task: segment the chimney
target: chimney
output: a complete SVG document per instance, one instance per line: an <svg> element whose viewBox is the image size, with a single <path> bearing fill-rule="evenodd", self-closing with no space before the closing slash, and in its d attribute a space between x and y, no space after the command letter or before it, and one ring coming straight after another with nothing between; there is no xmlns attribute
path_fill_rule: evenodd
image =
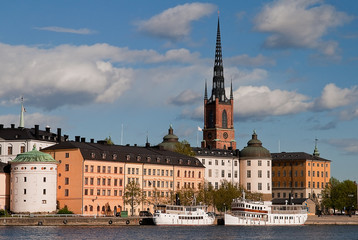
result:
<svg viewBox="0 0 358 240"><path fill-rule="evenodd" d="M89 140L91 141L89 142L94 143L94 139L93 138Z"/></svg>
<svg viewBox="0 0 358 240"><path fill-rule="evenodd" d="M75 136L75 140L76 142L80 142L80 136Z"/></svg>
<svg viewBox="0 0 358 240"><path fill-rule="evenodd" d="M35 125L35 138L38 139L39 137L39 125Z"/></svg>
<svg viewBox="0 0 358 240"><path fill-rule="evenodd" d="M11 124L11 129L14 129L15 128L15 124Z"/></svg>
<svg viewBox="0 0 358 240"><path fill-rule="evenodd" d="M0 124L0 129L3 129L4 127L4 125L2 124Z"/></svg>
<svg viewBox="0 0 358 240"><path fill-rule="evenodd" d="M137 144L134 144L134 147L137 147Z"/></svg>
<svg viewBox="0 0 358 240"><path fill-rule="evenodd" d="M61 128L57 128L57 140L59 144L62 140L61 137Z"/></svg>
<svg viewBox="0 0 358 240"><path fill-rule="evenodd" d="M50 127L48 126L46 126L45 130L46 128L46 132L50 133Z"/></svg>
<svg viewBox="0 0 358 240"><path fill-rule="evenodd" d="M86 142L86 141L85 137L82 137L81 140L81 142Z"/></svg>
<svg viewBox="0 0 358 240"><path fill-rule="evenodd" d="M149 148L150 147L150 143L148 141L145 146L147 147L145 148Z"/></svg>
<svg viewBox="0 0 358 240"><path fill-rule="evenodd" d="M67 141L69 137L68 135L64 135L64 141Z"/></svg>

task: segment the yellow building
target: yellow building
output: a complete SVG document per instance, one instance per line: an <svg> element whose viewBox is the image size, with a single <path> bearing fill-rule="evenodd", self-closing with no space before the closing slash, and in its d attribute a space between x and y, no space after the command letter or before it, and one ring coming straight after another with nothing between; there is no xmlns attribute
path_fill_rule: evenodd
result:
<svg viewBox="0 0 358 240"><path fill-rule="evenodd" d="M58 187L57 192L58 208L62 208L66 205L70 210L77 214L92 215L112 215L124 210L130 210L129 205L125 205L123 197L125 193L127 184L134 181L138 183L146 199L134 208L134 214L138 214L141 210L148 210L153 211L153 204L172 202L173 194L182 188L189 188L198 189L204 182L204 167L198 159L173 152L160 149L156 147L148 147L127 146L109 145L104 142L95 143L92 140L90 143L76 139L78 141L63 142L45 149L43 151L49 153L60 163L58 167Z"/></svg>
<svg viewBox="0 0 358 240"><path fill-rule="evenodd" d="M331 161L320 157L316 147L313 155L302 152L292 152L272 153L272 184L273 186L272 197L278 199L282 198L288 200L290 193L293 198L309 198L313 200L317 203L321 200L322 196L321 193L329 181L330 179L330 165Z"/></svg>

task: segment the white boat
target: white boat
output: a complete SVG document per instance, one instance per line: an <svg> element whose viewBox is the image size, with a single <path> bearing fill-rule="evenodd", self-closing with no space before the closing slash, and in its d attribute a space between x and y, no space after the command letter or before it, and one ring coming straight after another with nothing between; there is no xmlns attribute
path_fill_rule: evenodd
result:
<svg viewBox="0 0 358 240"><path fill-rule="evenodd" d="M231 214L225 213L224 217L225 225L302 225L306 222L307 218L307 210L305 206L299 205L272 205L272 202L268 201L254 201L246 200L243 193L243 198L233 199L232 205Z"/></svg>
<svg viewBox="0 0 358 240"><path fill-rule="evenodd" d="M191 206L169 205L158 205L153 216L153 220L155 225L190 225L194 226L205 225L213 225L215 220L214 214L206 212L208 206L201 206L203 205L195 206Z"/></svg>

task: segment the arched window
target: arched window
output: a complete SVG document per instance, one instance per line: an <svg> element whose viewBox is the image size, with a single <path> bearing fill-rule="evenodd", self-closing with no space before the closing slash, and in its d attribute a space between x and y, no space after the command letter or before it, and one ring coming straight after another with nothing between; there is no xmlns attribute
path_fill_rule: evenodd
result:
<svg viewBox="0 0 358 240"><path fill-rule="evenodd" d="M88 207L87 204L84 208L84 211L87 212L88 211Z"/></svg>
<svg viewBox="0 0 358 240"><path fill-rule="evenodd" d="M210 111L209 114L208 123L207 123L209 128L214 128L215 127L214 122L214 115L213 111Z"/></svg>
<svg viewBox="0 0 358 240"><path fill-rule="evenodd" d="M184 177L187 177L187 171L184 172Z"/></svg>
<svg viewBox="0 0 358 240"><path fill-rule="evenodd" d="M225 109L222 113L222 128L227 128L227 114Z"/></svg>
<svg viewBox="0 0 358 240"><path fill-rule="evenodd" d="M180 170L178 170L177 175L177 177L180 177Z"/></svg>
<svg viewBox="0 0 358 240"><path fill-rule="evenodd" d="M92 213L93 209L93 206L91 204L90 206L90 210Z"/></svg>

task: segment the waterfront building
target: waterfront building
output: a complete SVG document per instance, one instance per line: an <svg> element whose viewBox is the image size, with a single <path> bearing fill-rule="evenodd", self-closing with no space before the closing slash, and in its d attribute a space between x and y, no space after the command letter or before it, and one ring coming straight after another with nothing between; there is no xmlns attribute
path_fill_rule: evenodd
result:
<svg viewBox="0 0 358 240"><path fill-rule="evenodd" d="M61 138L61 130L59 127L57 130L57 134L51 132L51 128L47 126L45 130L39 130L39 125L35 125L34 128L26 128L20 127L16 128L15 124L11 124L11 127L5 128L3 124L0 124L0 162L6 163L14 159L18 154L26 152L31 151L35 145L40 150L49 146L56 144L57 142L66 140L67 136Z"/></svg>
<svg viewBox="0 0 358 240"><path fill-rule="evenodd" d="M219 149L212 149L192 148L195 153L195 157L198 158L205 167L205 182L209 185L213 186L214 189L219 189L221 181L226 181L230 182L234 184L239 184L239 175L240 169L239 164L238 151Z"/></svg>
<svg viewBox="0 0 358 240"><path fill-rule="evenodd" d="M58 162L53 159L50 155L36 150L35 148L31 151L18 154L16 158L10 162L11 166L10 195L10 210L15 213L52 213L56 211L56 199L57 177L57 166Z"/></svg>
<svg viewBox="0 0 358 240"><path fill-rule="evenodd" d="M272 190L271 184L272 180L271 175L272 162L270 153L267 149L262 146L262 142L258 139L255 130L252 135L252 140L248 141L247 146L242 149L239 154L240 164L240 184L247 190L253 192L261 193L263 197L263 200L271 200Z"/></svg>
<svg viewBox="0 0 358 240"><path fill-rule="evenodd" d="M232 85L231 83L230 99L227 98L225 93L224 78L224 72L222 56L221 40L219 19L218 18L217 29L216 48L215 53L214 72L211 95L208 99L207 89L207 85L205 82L204 107L204 123L202 148L217 149L236 149L235 133L233 121L233 107L234 101L233 96Z"/></svg>
<svg viewBox="0 0 358 240"><path fill-rule="evenodd" d="M93 215L112 215L125 210L131 211L130 205L124 203L124 196L127 184L131 182L137 182L146 200L135 206L133 213L137 215L142 210L153 210L153 205L159 203L172 203L174 193L184 188L197 189L204 183L204 167L198 159L155 147L150 147L148 143L146 147L109 145L105 141L93 142L86 142L84 138L76 137L76 141L66 141L42 150L52 155L60 163L58 169L58 184L57 191L58 209L66 206L76 214Z"/></svg>
<svg viewBox="0 0 358 240"><path fill-rule="evenodd" d="M10 165L5 163L1 163L0 161L0 209L10 210Z"/></svg>
<svg viewBox="0 0 358 240"><path fill-rule="evenodd" d="M322 191L328 183L330 179L330 165L331 161L323 158L321 158L316 145L313 155L303 152L290 152L272 153L272 160L273 164L272 169L272 184L273 186L272 197L280 199L280 198L287 199L290 195L294 198L308 198L313 199L317 204L322 198Z"/></svg>

